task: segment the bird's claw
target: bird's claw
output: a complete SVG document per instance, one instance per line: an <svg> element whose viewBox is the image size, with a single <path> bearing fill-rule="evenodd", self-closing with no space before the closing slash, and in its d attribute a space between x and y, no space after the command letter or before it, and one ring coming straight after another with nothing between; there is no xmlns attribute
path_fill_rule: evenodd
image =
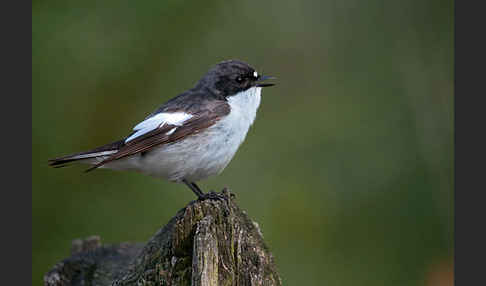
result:
<svg viewBox="0 0 486 286"><path fill-rule="evenodd" d="M212 190L207 193L205 193L197 198L201 201L206 200L222 200L226 201L228 197L223 193L218 193Z"/></svg>

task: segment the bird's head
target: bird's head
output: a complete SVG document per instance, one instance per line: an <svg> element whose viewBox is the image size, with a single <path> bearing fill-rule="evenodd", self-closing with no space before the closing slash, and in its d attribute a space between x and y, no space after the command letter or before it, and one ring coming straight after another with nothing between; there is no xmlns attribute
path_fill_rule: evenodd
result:
<svg viewBox="0 0 486 286"><path fill-rule="evenodd" d="M239 60L228 60L217 64L210 69L206 74L198 83L196 86L200 88L204 87L209 89L215 93L226 98L255 87L266 87L273 86L275 83L267 83L263 81L274 79L274 77L261 75L251 66Z"/></svg>

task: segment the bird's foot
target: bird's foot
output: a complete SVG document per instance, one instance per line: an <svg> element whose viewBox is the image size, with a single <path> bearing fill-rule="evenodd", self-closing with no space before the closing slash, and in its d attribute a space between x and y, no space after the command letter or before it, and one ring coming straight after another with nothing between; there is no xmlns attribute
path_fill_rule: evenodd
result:
<svg viewBox="0 0 486 286"><path fill-rule="evenodd" d="M227 201L230 198L234 197L234 195L229 193L228 189L226 188L224 188L221 193L216 192L212 190L199 196L198 199L199 200L201 201L206 200L223 200Z"/></svg>

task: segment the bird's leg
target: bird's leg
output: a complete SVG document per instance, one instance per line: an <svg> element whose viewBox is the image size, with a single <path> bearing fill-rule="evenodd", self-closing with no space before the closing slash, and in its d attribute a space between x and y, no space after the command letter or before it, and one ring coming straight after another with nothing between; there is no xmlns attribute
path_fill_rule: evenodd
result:
<svg viewBox="0 0 486 286"><path fill-rule="evenodd" d="M183 178L182 182L183 182L195 193L198 198L198 200L204 200L208 199L217 200L225 200L226 196L224 194L220 194L213 191L207 192L209 193L204 193L197 185L195 182L190 182Z"/></svg>
<svg viewBox="0 0 486 286"><path fill-rule="evenodd" d="M191 189L198 198L202 198L204 195L204 194L200 188L194 183L191 183L189 182L185 179L183 179L182 182Z"/></svg>
<svg viewBox="0 0 486 286"><path fill-rule="evenodd" d="M204 195L204 193L201 189L195 182L191 182L190 184L196 189L203 195Z"/></svg>

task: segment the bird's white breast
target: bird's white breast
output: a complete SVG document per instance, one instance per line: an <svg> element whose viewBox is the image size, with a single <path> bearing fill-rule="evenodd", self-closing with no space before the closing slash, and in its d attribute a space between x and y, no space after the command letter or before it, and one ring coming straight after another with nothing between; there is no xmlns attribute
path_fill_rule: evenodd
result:
<svg viewBox="0 0 486 286"><path fill-rule="evenodd" d="M190 181L199 181L213 175L219 174L229 163L244 140L249 129L255 119L257 110L260 104L261 98L261 87L254 87L227 98L231 109L228 115L223 118L207 129L199 133L189 136L178 142L158 147L142 156L139 155L135 158L130 158L132 167L143 173L177 182L186 179Z"/></svg>
<svg viewBox="0 0 486 286"><path fill-rule="evenodd" d="M228 102L231 108L229 115L217 123L226 124L229 129L233 129L237 133L242 136L242 140L244 139L249 128L253 123L256 117L256 113L261 101L261 87L254 87L239 93L234 96L228 98Z"/></svg>

